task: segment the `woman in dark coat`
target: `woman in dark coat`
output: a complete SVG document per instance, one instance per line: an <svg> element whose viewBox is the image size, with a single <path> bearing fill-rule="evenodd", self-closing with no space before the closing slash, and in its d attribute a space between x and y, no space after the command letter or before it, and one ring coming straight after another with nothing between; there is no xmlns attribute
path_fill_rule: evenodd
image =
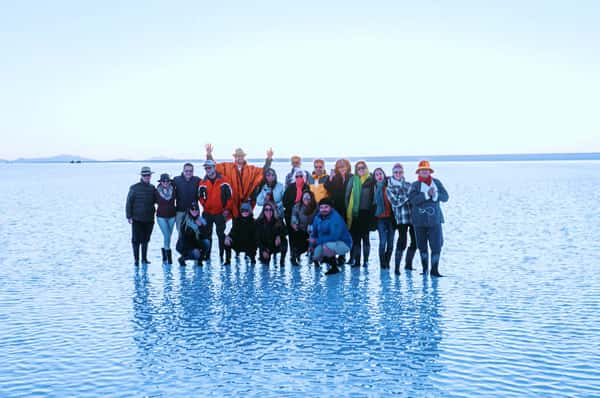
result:
<svg viewBox="0 0 600 398"><path fill-rule="evenodd" d="M232 220L232 227L229 233L225 239L226 260L224 265L231 265L231 253L232 249L236 251L236 256L241 252L245 253L246 257L250 259L252 265L256 264L256 258L255 260L257 245L256 240L256 225L250 204L246 202L241 205L240 210L240 216Z"/></svg>
<svg viewBox="0 0 600 398"><path fill-rule="evenodd" d="M259 258L262 264L267 265L273 256L278 253L281 253L280 262L281 267L285 265L285 257L287 249L286 240L286 228L282 221L278 216L274 202L266 202L256 222L256 240L259 254Z"/></svg>
<svg viewBox="0 0 600 398"><path fill-rule="evenodd" d="M440 206L440 202L447 202L450 197L439 179L432 178L431 174L434 172L428 161L421 161L416 172L418 175L418 180L412 183L409 195L409 200L412 206L412 218L415 231L416 239L421 258L423 270L422 274L426 276L429 264L428 244L431 251L431 275L438 277L442 276L439 272L439 263L443 242L442 225L444 222L443 214Z"/></svg>
<svg viewBox="0 0 600 398"><path fill-rule="evenodd" d="M295 205L301 202L303 193L310 191L310 187L307 182L306 178L306 174L301 168L295 168L293 171L294 182L289 184L285 190L283 197L284 214L285 222L288 232L291 233L290 226L291 224L292 211ZM294 262L294 257L296 250L293 245L295 241L291 239L291 234L290 235L290 250L292 265Z"/></svg>
<svg viewBox="0 0 600 398"><path fill-rule="evenodd" d="M290 257L292 265L299 265L299 259L300 255L307 251L309 247L308 238L309 240L309 228L312 224L314 218L317 211L317 204L313 192L309 190L302 194L302 200L293 206L290 224L288 227L291 251Z"/></svg>
<svg viewBox="0 0 600 398"><path fill-rule="evenodd" d="M346 201L347 205L346 214L346 220L352 237L353 245L351 253L351 266L360 266L361 250L361 244L362 242L363 262L363 266L367 266L369 257L370 249L369 232L376 225L376 221L374 217L374 181L364 161L358 161L355 165L355 173L351 180L346 192Z"/></svg>
<svg viewBox="0 0 600 398"><path fill-rule="evenodd" d="M157 208L156 219L163 236L163 248L161 248L163 265L164 263L172 264L171 238L176 221L176 209L175 200L176 196L175 187L170 178L169 174L163 173L160 177L159 183L156 188L155 193L156 201L158 205Z"/></svg>
<svg viewBox="0 0 600 398"><path fill-rule="evenodd" d="M331 200L334 208L346 222L346 192L352 180L351 167L349 160L345 159L338 159L335 164L335 168L331 170L328 181L324 184L329 197ZM338 256L338 264L343 264L345 260L344 256Z"/></svg>
<svg viewBox="0 0 600 398"><path fill-rule="evenodd" d="M195 200L188 210L182 222L180 232L179 238L176 245L176 249L182 256L177 260L182 267L186 265L185 261L190 259L197 261L197 265L202 266L202 258L205 258L210 249L209 236L209 230L206 221L200 216L199 205Z"/></svg>

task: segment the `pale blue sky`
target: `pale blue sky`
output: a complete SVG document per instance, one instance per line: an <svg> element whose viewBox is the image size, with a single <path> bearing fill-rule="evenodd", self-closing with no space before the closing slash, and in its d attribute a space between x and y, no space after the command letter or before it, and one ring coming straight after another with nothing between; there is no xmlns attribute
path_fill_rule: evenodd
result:
<svg viewBox="0 0 600 398"><path fill-rule="evenodd" d="M201 2L197 1L1 1L0 5L0 110L0 130L4 138L0 158L9 159L70 153L98 159L162 157L203 157L205 142L213 142L216 157L228 157L237 145L253 156L261 157L270 145L278 157L297 153L309 156L405 155L600 151L600 1L307 1L298 2L272 1Z"/></svg>

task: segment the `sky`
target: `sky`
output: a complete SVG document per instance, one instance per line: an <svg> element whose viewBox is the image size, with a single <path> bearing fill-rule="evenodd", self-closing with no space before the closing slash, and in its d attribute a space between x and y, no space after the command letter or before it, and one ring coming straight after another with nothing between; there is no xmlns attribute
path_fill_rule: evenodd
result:
<svg viewBox="0 0 600 398"><path fill-rule="evenodd" d="M600 1L424 1L208 1L104 1L100 2L4 0L0 4L0 126L2 159L73 154L100 160L160 157L203 158L205 143L213 143L215 158L227 158L240 146L252 157L262 157L271 146L276 156L348 156L587 152L600 152Z"/></svg>

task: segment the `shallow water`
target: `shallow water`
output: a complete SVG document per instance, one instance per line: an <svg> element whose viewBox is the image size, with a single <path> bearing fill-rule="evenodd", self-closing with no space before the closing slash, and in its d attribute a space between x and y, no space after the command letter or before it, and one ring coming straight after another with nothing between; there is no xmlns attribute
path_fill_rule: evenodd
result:
<svg viewBox="0 0 600 398"><path fill-rule="evenodd" d="M525 162L439 163L435 166L451 197L445 207L445 244L440 267L445 279L423 278L415 271L395 276L377 264L377 233L372 234L370 266L327 277L313 266L248 266L243 259L227 268L215 259L203 268L160 265L161 233L156 226L150 246L152 265L136 268L132 263L124 204L128 186L136 181L139 164L0 164L0 176L7 193L0 198L0 396L232 396L520 396L598 396L600 391L600 162ZM180 173L181 164L151 164L157 172ZM279 163L280 179L289 167ZM379 164L389 171L391 163Z"/></svg>

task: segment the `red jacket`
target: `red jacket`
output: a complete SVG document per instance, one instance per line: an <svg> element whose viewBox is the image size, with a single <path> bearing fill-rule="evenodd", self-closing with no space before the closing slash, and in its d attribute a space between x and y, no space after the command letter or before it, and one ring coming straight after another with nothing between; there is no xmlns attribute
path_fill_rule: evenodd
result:
<svg viewBox="0 0 600 398"><path fill-rule="evenodd" d="M215 179L212 181L206 176L199 182L198 191L199 201L206 213L212 215L221 214L226 209L231 212L233 208L233 203L232 199L233 195L231 184L228 178L217 172Z"/></svg>

